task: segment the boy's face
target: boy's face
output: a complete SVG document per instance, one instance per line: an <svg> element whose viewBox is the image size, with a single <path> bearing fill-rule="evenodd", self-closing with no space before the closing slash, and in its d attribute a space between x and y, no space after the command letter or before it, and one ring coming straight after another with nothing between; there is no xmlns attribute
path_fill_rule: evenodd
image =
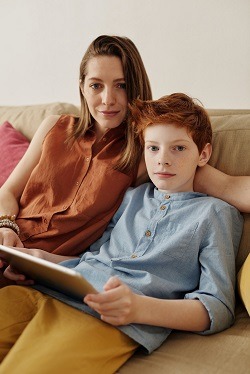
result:
<svg viewBox="0 0 250 374"><path fill-rule="evenodd" d="M204 166L209 159L211 152L211 145L207 143L200 155L197 147L192 138L188 133L185 127L181 128L174 125L162 124L154 124L147 127L144 132L145 148L145 161L149 176L155 186L159 189L169 193L178 192L184 192L193 191L193 181L197 166Z"/></svg>

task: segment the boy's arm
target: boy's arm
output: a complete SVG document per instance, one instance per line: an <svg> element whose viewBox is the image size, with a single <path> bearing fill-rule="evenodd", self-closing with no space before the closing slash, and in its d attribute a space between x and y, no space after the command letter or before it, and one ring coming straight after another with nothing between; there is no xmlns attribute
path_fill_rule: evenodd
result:
<svg viewBox="0 0 250 374"><path fill-rule="evenodd" d="M168 300L158 299L151 297L138 295L132 292L130 288L117 277L111 277L105 286L105 292L93 295L88 295L84 298L84 302L97 311L101 316L102 320L115 326L126 325L132 323L144 324L188 331L203 331L209 328L210 322L208 313L202 303L198 300Z"/></svg>
<svg viewBox="0 0 250 374"><path fill-rule="evenodd" d="M198 168L195 176L194 183L194 187L195 191L201 192L221 199L225 201L234 206L242 212L250 212L250 176L231 176L224 173L214 168L209 165L205 165L204 167Z"/></svg>

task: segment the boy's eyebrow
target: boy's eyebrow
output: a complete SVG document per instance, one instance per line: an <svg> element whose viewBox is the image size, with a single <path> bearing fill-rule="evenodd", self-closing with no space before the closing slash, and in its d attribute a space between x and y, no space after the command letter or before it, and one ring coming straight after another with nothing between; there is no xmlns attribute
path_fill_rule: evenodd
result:
<svg viewBox="0 0 250 374"><path fill-rule="evenodd" d="M171 143L180 142L184 142L188 143L192 140L190 139L191 140L185 139L175 139L169 142ZM154 143L158 144L161 143L155 140L145 140L145 143L149 143L147 142Z"/></svg>

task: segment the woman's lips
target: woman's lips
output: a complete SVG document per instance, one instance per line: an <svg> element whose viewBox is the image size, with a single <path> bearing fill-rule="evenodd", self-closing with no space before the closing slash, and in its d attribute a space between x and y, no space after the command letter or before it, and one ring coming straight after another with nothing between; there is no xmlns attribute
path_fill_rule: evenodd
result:
<svg viewBox="0 0 250 374"><path fill-rule="evenodd" d="M119 112L120 111L100 111L101 114L106 117L112 117L116 116Z"/></svg>

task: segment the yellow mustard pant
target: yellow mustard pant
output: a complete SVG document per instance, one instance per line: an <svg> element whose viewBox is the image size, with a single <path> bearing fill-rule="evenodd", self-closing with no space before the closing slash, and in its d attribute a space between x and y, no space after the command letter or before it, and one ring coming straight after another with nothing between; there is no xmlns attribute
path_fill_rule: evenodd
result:
<svg viewBox="0 0 250 374"><path fill-rule="evenodd" d="M101 373L107 374L114 373L132 355L138 346L138 344L114 327L87 314L71 307L53 298L28 287L16 286L10 286L0 289L0 374L21 374L84 373L90 374Z"/></svg>

